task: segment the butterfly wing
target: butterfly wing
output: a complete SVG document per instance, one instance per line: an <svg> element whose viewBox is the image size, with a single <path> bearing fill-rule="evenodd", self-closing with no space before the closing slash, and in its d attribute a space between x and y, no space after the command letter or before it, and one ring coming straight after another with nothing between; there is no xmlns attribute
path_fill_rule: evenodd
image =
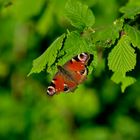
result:
<svg viewBox="0 0 140 140"><path fill-rule="evenodd" d="M64 68L65 69L70 73L72 77L77 83L78 84L82 83L86 78L87 74L87 68L86 66L90 57L90 55L86 53L82 53L78 55L73 58L63 66Z"/></svg>
<svg viewBox="0 0 140 140"><path fill-rule="evenodd" d="M86 66L90 57L90 55L86 53L82 53L76 56L66 63L61 67L62 66L58 66L58 71L54 77L47 91L48 95L54 95L56 92L56 94L62 92L67 92L72 91L76 88L78 84L82 83L86 78L87 74L87 70Z"/></svg>
<svg viewBox="0 0 140 140"><path fill-rule="evenodd" d="M77 83L76 83L66 75L60 71L54 76L54 77L50 85L51 86L49 86L47 91L48 95L52 95L51 96L58 93L63 92L67 92L71 91L75 89L77 85Z"/></svg>

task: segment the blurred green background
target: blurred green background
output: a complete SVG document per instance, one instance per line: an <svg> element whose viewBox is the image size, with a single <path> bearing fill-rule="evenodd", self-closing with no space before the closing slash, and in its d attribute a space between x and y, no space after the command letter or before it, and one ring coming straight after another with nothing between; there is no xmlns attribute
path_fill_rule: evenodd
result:
<svg viewBox="0 0 140 140"><path fill-rule="evenodd" d="M120 86L113 83L110 79L110 75L106 70L105 62L107 61L102 58L100 58L96 69L88 78L85 84L79 86L75 93L64 94L57 95L51 98L46 95L46 90L50 80L45 72L38 74L34 74L29 77L26 77L32 66L32 61L43 53L50 44L60 35L65 32L67 28L72 29L69 23L64 19L64 7L67 0L0 0L0 140L70 140L140 140L140 75L137 75L137 82L126 89L125 93L121 93ZM93 11L95 15L96 21L95 27L105 26L111 23L122 14L119 13L119 8L125 4L128 0L80 0L89 6Z"/></svg>

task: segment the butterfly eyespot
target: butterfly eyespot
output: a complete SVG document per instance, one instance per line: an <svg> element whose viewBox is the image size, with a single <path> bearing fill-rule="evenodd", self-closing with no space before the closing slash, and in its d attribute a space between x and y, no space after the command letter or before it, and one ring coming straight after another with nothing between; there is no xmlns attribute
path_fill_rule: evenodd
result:
<svg viewBox="0 0 140 140"><path fill-rule="evenodd" d="M78 55L78 59L83 62L85 62L86 61L88 57L87 53L82 53Z"/></svg>
<svg viewBox="0 0 140 140"><path fill-rule="evenodd" d="M54 87L53 86L49 86L47 90L47 94L51 96L52 95L54 95L56 91Z"/></svg>
<svg viewBox="0 0 140 140"><path fill-rule="evenodd" d="M69 89L68 85L64 84L64 89L62 89L66 92L70 91L69 90Z"/></svg>

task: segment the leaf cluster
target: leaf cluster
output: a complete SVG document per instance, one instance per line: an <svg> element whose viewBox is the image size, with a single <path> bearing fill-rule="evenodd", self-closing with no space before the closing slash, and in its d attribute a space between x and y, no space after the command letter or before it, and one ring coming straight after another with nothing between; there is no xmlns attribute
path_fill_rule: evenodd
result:
<svg viewBox="0 0 140 140"><path fill-rule="evenodd" d="M108 54L107 60L108 69L113 72L111 79L117 84L121 83L122 92L124 92L127 87L135 82L136 80L129 72L135 69L136 63L136 59L137 55L135 49L136 48L140 49L140 34L139 27L137 24L137 19L139 18L140 10L140 4L139 0L134 1L130 0L125 6L120 9L122 16L114 21L111 25L107 26L99 31L94 28L95 18L94 14L88 6L83 4L78 1L73 2L72 0L68 0L65 7L65 14L66 18L75 29L72 31L67 30L67 32L56 39L44 53L33 61L33 67L28 75L34 73L38 73L45 70L53 76L56 71L56 67L58 64L62 65L69 60L74 56L82 52L87 52L93 55L94 59L89 67L90 72L97 66L98 52L98 48L102 48L104 50L110 49L111 50Z"/></svg>

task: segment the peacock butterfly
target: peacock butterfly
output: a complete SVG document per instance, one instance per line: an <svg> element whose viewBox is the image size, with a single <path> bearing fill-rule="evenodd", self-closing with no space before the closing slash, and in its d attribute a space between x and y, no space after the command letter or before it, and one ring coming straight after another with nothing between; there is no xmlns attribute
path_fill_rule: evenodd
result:
<svg viewBox="0 0 140 140"><path fill-rule="evenodd" d="M47 90L47 94L51 96L55 94L57 94L61 92L67 92L74 91L75 88L84 81L86 80L87 73L87 67L86 67L88 62L90 58L90 54L86 53L81 53L73 58L69 61L67 62L62 66L57 65L58 71L55 75L50 85Z"/></svg>

